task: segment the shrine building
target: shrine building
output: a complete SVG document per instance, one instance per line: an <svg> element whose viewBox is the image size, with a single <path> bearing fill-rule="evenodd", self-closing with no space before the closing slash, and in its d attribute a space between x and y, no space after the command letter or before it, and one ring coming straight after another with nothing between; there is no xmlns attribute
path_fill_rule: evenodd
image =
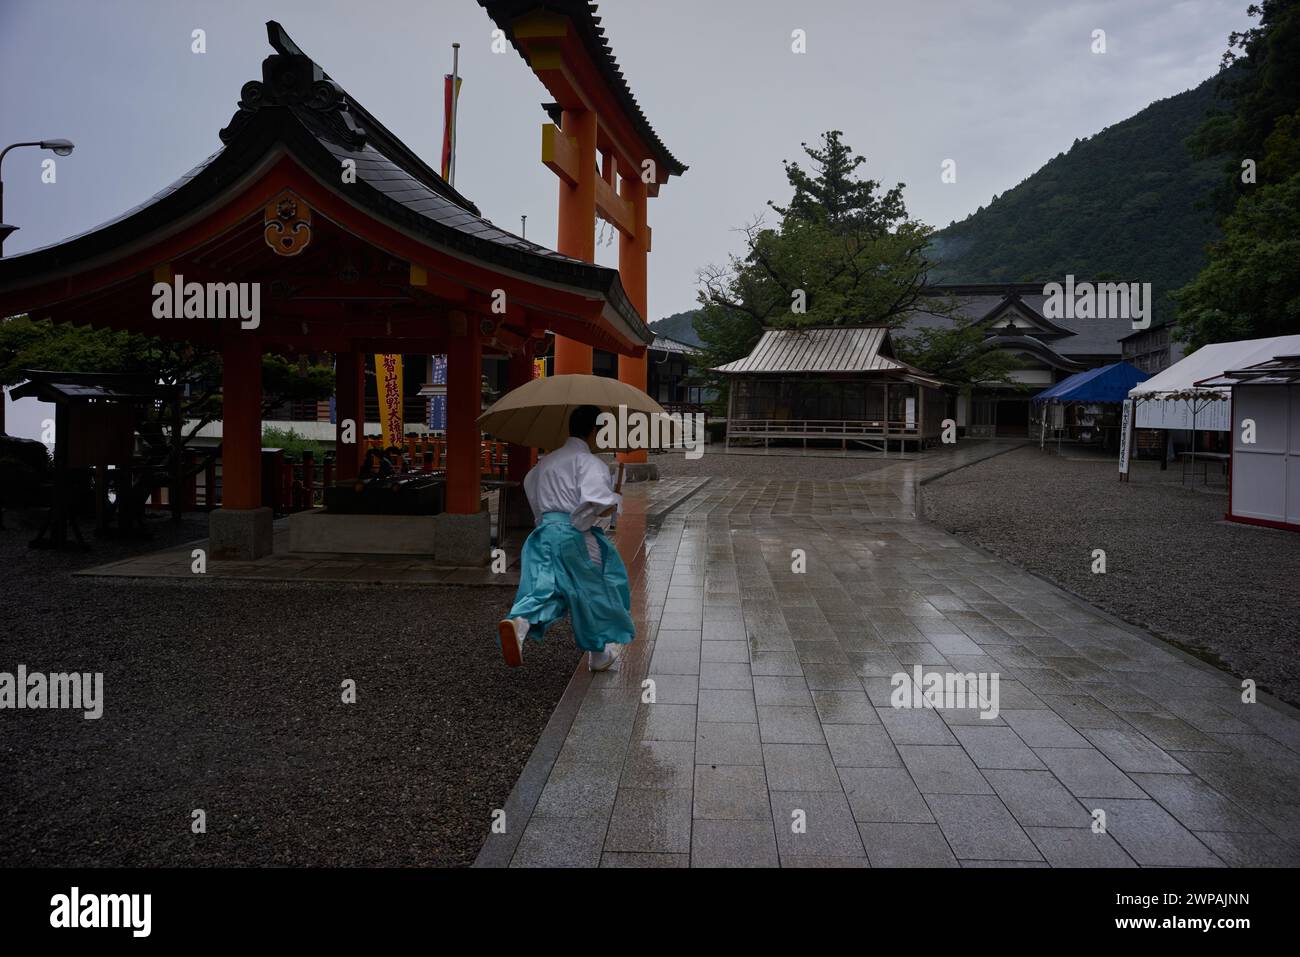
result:
<svg viewBox="0 0 1300 957"><path fill-rule="evenodd" d="M527 382L547 339L555 338L555 372L589 371L593 348L618 354L620 379L645 387L645 353L654 336L646 325L646 202L669 177L683 171L650 130L604 42L593 4L482 1L556 98L561 124L543 130L542 157L560 179L560 234L554 251L497 227L337 83L273 21L266 24L273 53L263 61L261 78L244 84L216 152L142 205L78 237L0 260L0 313L139 333L218 349L222 357L222 496L210 519L210 558L252 559L272 551L272 512L261 502L262 355L334 355L337 478L356 477L364 451L364 370L369 354L447 355L446 481L437 555L450 564L485 564L489 554L489 518L483 507L480 467L481 376L485 357L508 359L510 387ZM613 222L621 236L619 270L593 264L596 215ZM194 309L169 310L158 306L164 288L205 293ZM531 463L531 449L509 448L509 478L518 481ZM506 312L492 309L504 290Z"/></svg>

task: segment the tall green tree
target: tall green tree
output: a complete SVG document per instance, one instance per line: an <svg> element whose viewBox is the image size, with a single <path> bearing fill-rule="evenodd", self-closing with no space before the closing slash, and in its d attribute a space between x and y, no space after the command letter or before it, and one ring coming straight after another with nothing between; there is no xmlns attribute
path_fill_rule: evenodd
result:
<svg viewBox="0 0 1300 957"><path fill-rule="evenodd" d="M709 368L747 355L765 327L880 324L899 325L920 301L930 265L924 253L932 230L926 225L908 218L902 195L903 183L885 191L878 181L860 178L857 171L866 161L842 142L840 130L825 132L818 147L801 144L811 166L808 171L795 161L784 165L793 196L785 207L769 203L781 220L772 226L759 219L744 227L745 251L724 264L699 270L701 309L694 326L703 343L702 367Z"/></svg>
<svg viewBox="0 0 1300 957"><path fill-rule="evenodd" d="M1207 264L1195 279L1175 294L1178 310L1177 334L1194 348L1207 343L1300 333L1300 0L1266 0L1247 9L1259 22L1254 28L1230 35L1221 84L1232 108L1211 118L1200 128L1190 144L1204 155L1225 154L1228 177L1216 197L1223 237L1209 247Z"/></svg>
<svg viewBox="0 0 1300 957"><path fill-rule="evenodd" d="M798 222L830 225L837 228L863 226L870 233L881 234L905 221L907 217L902 191L904 183L882 192L882 184L875 180L857 178L857 169L867 161L842 141L843 131L831 130L823 134L821 148L800 144L814 167L813 172L806 171L796 162L784 161L783 166L794 193L788 206L782 208L769 200L768 205L781 215L784 223Z"/></svg>
<svg viewBox="0 0 1300 957"><path fill-rule="evenodd" d="M819 146L802 145L811 169L792 161L783 164L793 194L787 205L768 204L781 218L773 227L759 220L744 227L745 253L724 265L700 270L700 307L694 326L703 343L699 379L725 392L726 380L707 370L749 354L765 327L796 328L817 325L885 325L898 329L918 310L952 319L957 304L925 293L931 263L927 255L932 229L908 217L901 183L886 190L879 181L860 177L859 170L866 161L843 142L840 130L824 132ZM952 325L895 339L900 358L953 384L1005 382L1018 363L1011 355L986 348L984 330L954 321Z"/></svg>

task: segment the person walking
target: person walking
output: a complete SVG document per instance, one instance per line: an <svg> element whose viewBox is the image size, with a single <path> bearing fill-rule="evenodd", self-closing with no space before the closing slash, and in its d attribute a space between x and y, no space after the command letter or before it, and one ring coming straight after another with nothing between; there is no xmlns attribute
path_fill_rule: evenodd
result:
<svg viewBox="0 0 1300 957"><path fill-rule="evenodd" d="M524 478L524 490L537 522L522 548L520 582L513 606L497 626L504 660L512 668L521 665L526 637L541 641L549 627L568 614L578 647L588 652L591 671L606 671L617 658L616 648L634 640L629 581L624 563L595 521L621 509L621 494L611 481L609 466L595 454L599 408L585 404L570 412L567 442L544 456Z"/></svg>

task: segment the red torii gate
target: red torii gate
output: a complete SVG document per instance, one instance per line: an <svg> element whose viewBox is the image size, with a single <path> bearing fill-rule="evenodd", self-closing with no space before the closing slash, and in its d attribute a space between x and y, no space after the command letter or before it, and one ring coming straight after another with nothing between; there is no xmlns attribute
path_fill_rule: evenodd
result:
<svg viewBox="0 0 1300 957"><path fill-rule="evenodd" d="M629 299L642 316L647 316L647 257L651 247L651 231L647 221L647 197L657 196L661 185L687 170L665 147L644 116L621 73L606 40L595 3L584 0L478 0L517 49L556 101L545 106L554 123L542 126L542 162L560 178L557 251L588 262L595 260L595 223L598 215L619 231L619 272ZM592 346L582 341L559 335L555 336L555 373L591 373ZM618 378L645 391L647 382L646 355L619 352ZM619 454L627 463L646 463L645 450Z"/></svg>

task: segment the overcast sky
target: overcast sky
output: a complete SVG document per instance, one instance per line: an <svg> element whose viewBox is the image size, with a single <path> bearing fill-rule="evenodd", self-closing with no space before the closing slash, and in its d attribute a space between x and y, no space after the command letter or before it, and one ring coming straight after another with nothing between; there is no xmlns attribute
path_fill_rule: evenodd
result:
<svg viewBox="0 0 1300 957"><path fill-rule="evenodd" d="M798 144L834 127L866 158L868 175L890 185L902 180L910 213L935 226L948 225L1017 183L1072 143L1213 75L1230 31L1247 26L1246 0L798 0L610 0L599 7L615 54L652 125L689 171L667 185L649 207L654 234L648 319L695 306L695 270L740 249L735 228L789 195L780 160L802 157ZM40 150L16 150L4 161L5 221L22 227L5 245L9 254L48 244L107 220L151 195L215 150L245 81L260 77L260 63L268 53L263 21L273 18L346 89L434 166L442 130L440 76L451 69L451 41L461 41L462 96L456 185L498 225L516 231L527 213L529 239L554 245L557 186L538 158L544 89L512 47L502 56L490 52L492 22L472 0L0 0L0 143L65 136L78 144L74 155L57 161L57 184L40 183ZM191 32L206 30L207 53L191 53ZM957 161L957 183L940 182L941 163ZM791 32L806 31L807 53L791 52ZM617 241L598 250L598 261L616 265ZM1092 32L1105 30L1107 53L1091 53Z"/></svg>

